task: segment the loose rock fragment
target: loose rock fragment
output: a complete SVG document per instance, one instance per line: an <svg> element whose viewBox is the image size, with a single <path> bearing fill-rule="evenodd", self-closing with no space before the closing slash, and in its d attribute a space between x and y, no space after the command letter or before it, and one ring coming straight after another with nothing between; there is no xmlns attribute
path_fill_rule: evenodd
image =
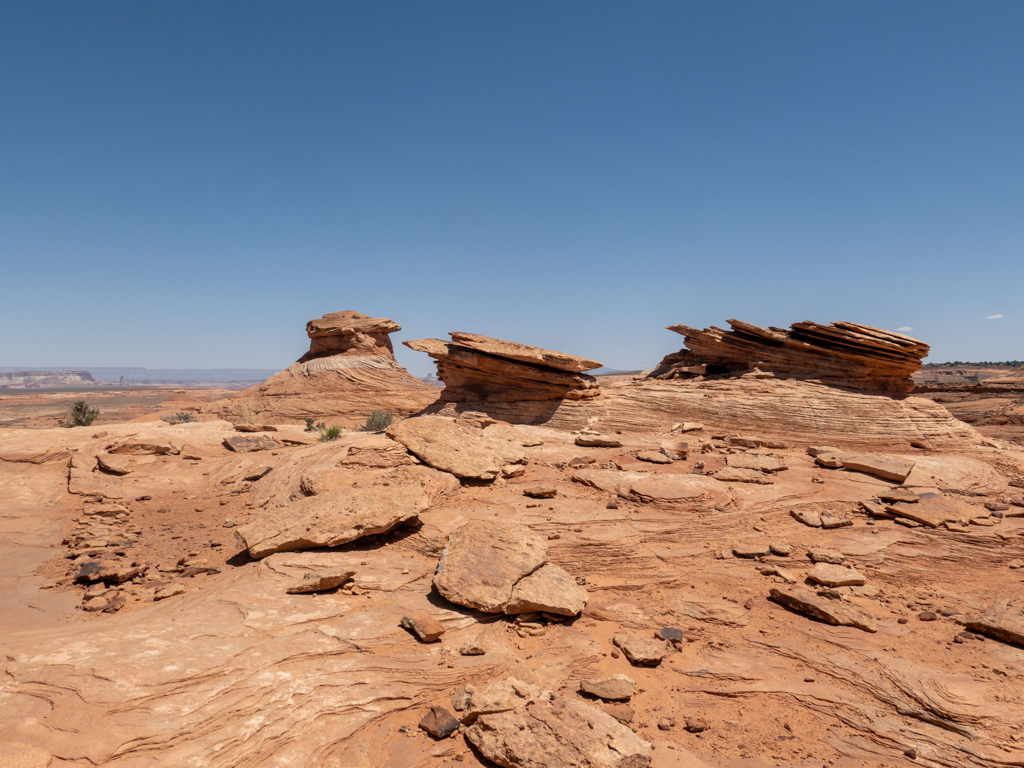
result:
<svg viewBox="0 0 1024 768"><path fill-rule="evenodd" d="M845 557L840 551L818 548L811 548L808 552L809 558L816 563L827 563L839 565L845 562Z"/></svg>
<svg viewBox="0 0 1024 768"><path fill-rule="evenodd" d="M563 569L549 562L533 573L519 580L513 589L510 597L503 609L506 614L515 614L533 611L541 611L566 616L575 616L582 612L586 605L588 597L587 592Z"/></svg>
<svg viewBox="0 0 1024 768"><path fill-rule="evenodd" d="M611 677L599 680L581 679L579 685L579 690L606 700L614 701L627 700L631 698L636 688L636 682L621 673Z"/></svg>
<svg viewBox="0 0 1024 768"><path fill-rule="evenodd" d="M459 728L459 723L449 711L445 707L435 704L419 722L419 727L426 731L436 738L441 739L446 738Z"/></svg>
<svg viewBox="0 0 1024 768"><path fill-rule="evenodd" d="M791 510L790 514L798 521L808 526L818 528L822 527L822 522L821 518L817 513L810 510Z"/></svg>
<svg viewBox="0 0 1024 768"><path fill-rule="evenodd" d="M610 447L615 448L623 446L621 441L611 436L599 435L580 435L575 438L575 445L582 447Z"/></svg>
<svg viewBox="0 0 1024 768"><path fill-rule="evenodd" d="M427 643L437 641L445 631L444 626L435 619L424 613L420 612L403 616L400 622L401 626L415 633L420 640Z"/></svg>
<svg viewBox="0 0 1024 768"><path fill-rule="evenodd" d="M641 637L632 633L618 633L613 638L613 644L621 649L630 663L636 666L655 666L659 665L668 652L668 647L664 640L655 640Z"/></svg>
<svg viewBox="0 0 1024 768"><path fill-rule="evenodd" d="M829 587L850 586L858 586L866 584L866 578L855 570L841 566L823 562L817 564L808 572L807 577L811 580Z"/></svg>
<svg viewBox="0 0 1024 768"><path fill-rule="evenodd" d="M301 582L287 588L286 593L291 594L298 594L322 592L336 588L355 575L355 571L351 570L329 572L325 571L305 574Z"/></svg>

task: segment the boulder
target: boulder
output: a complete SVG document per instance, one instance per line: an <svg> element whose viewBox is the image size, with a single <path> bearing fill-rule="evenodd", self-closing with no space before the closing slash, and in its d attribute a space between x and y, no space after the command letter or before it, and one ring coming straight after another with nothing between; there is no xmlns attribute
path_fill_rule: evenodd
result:
<svg viewBox="0 0 1024 768"><path fill-rule="evenodd" d="M823 563L839 565L845 562L845 556L840 552L836 550L831 550L823 548L815 548L813 547L808 550L808 556L814 563Z"/></svg>
<svg viewBox="0 0 1024 768"><path fill-rule="evenodd" d="M439 593L451 602L485 612L501 613L512 598L513 590L520 580L541 568L547 561L547 546L545 541L527 528L516 523L486 520L475 520L462 525L451 534L440 557L433 582Z"/></svg>
<svg viewBox="0 0 1024 768"><path fill-rule="evenodd" d="M525 462L526 456L521 445L494 427L481 427L466 419L427 416L406 419L392 426L388 431L388 436L400 443L429 466L448 472L460 478L492 480L499 476L507 465Z"/></svg>
<svg viewBox="0 0 1024 768"><path fill-rule="evenodd" d="M658 464L671 464L674 459L670 457L665 453L649 450L637 452L637 460Z"/></svg>
<svg viewBox="0 0 1024 768"><path fill-rule="evenodd" d="M967 621L965 626L969 630L976 633L984 634L1002 641L1024 647L1024 599L1020 598L996 600L990 610L982 616Z"/></svg>
<svg viewBox="0 0 1024 768"><path fill-rule="evenodd" d="M439 739L447 738L458 729L460 723L445 707L435 704L419 722L419 727L427 732L432 736Z"/></svg>
<svg viewBox="0 0 1024 768"><path fill-rule="evenodd" d="M620 633L613 636L613 644L621 649L630 663L636 666L658 666L668 652L668 647L665 641L641 637L633 633Z"/></svg>
<svg viewBox="0 0 1024 768"><path fill-rule="evenodd" d="M126 475L130 473L130 465L128 459L118 455L107 453L101 453L96 455L97 464L101 470L117 475Z"/></svg>
<svg viewBox="0 0 1024 768"><path fill-rule="evenodd" d="M580 679L579 686L579 691L610 701L630 700L636 689L636 682L621 673L610 677L602 679Z"/></svg>
<svg viewBox="0 0 1024 768"><path fill-rule="evenodd" d="M519 580L514 587L510 598L503 609L506 614L518 614L539 611L566 616L575 616L582 612L587 602L588 596L586 590L577 584L574 578L557 565L547 563L537 570Z"/></svg>
<svg viewBox="0 0 1024 768"><path fill-rule="evenodd" d="M342 487L319 495L302 498L285 506L260 510L250 522L236 529L236 533L252 557L259 559L274 553L345 544L365 536L383 533L414 519L429 506L428 497L419 483L399 483L385 474L366 487Z"/></svg>
<svg viewBox="0 0 1024 768"><path fill-rule="evenodd" d="M820 516L812 510L795 509L790 511L791 516L798 521L810 527L822 528L822 521Z"/></svg>
<svg viewBox="0 0 1024 768"><path fill-rule="evenodd" d="M877 632L877 627L873 621L859 611L834 600L819 597L807 589L798 587L771 588L770 595L772 600L786 607L833 625L854 627L872 633Z"/></svg>
<svg viewBox="0 0 1024 768"><path fill-rule="evenodd" d="M467 740L486 758L506 768L649 768L653 754L651 745L609 715L581 701L565 697L551 699L535 699L515 709L480 715L465 733Z"/></svg>
<svg viewBox="0 0 1024 768"><path fill-rule="evenodd" d="M404 615L400 621L400 626L411 631L418 637L420 641L427 643L436 641L444 634L445 630L444 626L438 621L432 617L422 612Z"/></svg>

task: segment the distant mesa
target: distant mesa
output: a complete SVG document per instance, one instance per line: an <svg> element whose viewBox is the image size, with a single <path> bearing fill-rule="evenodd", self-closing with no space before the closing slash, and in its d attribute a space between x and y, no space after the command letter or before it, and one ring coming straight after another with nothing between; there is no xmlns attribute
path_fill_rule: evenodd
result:
<svg viewBox="0 0 1024 768"><path fill-rule="evenodd" d="M836 322L827 325L808 321L795 323L788 329L771 327L767 329L737 320L728 320L731 331L713 327L701 330L684 325L671 325L668 329L684 335L686 349L666 356L649 376L659 379L694 378L704 376L737 376L761 372L777 378L811 380L830 386L866 392L905 394L913 390L912 374L919 370L930 349L929 345L907 336L849 322Z"/></svg>
<svg viewBox="0 0 1024 768"><path fill-rule="evenodd" d="M55 388L75 386L84 384L91 385L98 383L89 371L20 371L16 372L0 372L0 389L32 389Z"/></svg>
<svg viewBox="0 0 1024 768"><path fill-rule="evenodd" d="M375 318L352 310L326 314L305 324L310 343L309 350L292 365L261 383L211 405L205 411L230 420L255 417L262 423L281 421L300 421L307 418L328 419L353 426L364 421L373 410L386 410L399 417L417 412L436 401L439 390L414 377L395 360L389 334L401 330L401 326L388 318Z"/></svg>
<svg viewBox="0 0 1024 768"><path fill-rule="evenodd" d="M451 332L452 342L435 339L423 339L404 342L405 346L433 357L437 364L437 375L446 385L440 396L440 402L447 403L590 400L600 396L600 386L595 378L582 372L603 366L600 362L569 354L471 333Z"/></svg>

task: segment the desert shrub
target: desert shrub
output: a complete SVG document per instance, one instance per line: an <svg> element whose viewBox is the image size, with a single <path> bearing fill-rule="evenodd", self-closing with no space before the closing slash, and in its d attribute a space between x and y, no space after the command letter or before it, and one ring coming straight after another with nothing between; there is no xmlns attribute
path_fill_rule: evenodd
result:
<svg viewBox="0 0 1024 768"><path fill-rule="evenodd" d="M73 403L70 409L69 416L69 420L59 420L58 424L62 427L89 426L95 421L99 414L98 409L90 409L85 400L80 400Z"/></svg>
<svg viewBox="0 0 1024 768"><path fill-rule="evenodd" d="M376 432L383 431L390 427L393 421L393 417L391 413L383 410L376 410L371 413L366 422L360 429L364 431Z"/></svg>
<svg viewBox="0 0 1024 768"><path fill-rule="evenodd" d="M161 420L170 424L185 423L193 423L198 421L194 414L187 412L180 412L175 414L164 416Z"/></svg>
<svg viewBox="0 0 1024 768"><path fill-rule="evenodd" d="M342 434L343 430L341 427L337 426L328 427L322 423L317 425L320 435L319 437L320 441L328 441L336 439Z"/></svg>
<svg viewBox="0 0 1024 768"><path fill-rule="evenodd" d="M314 418L305 418L305 432L312 432L317 430L317 426Z"/></svg>
<svg viewBox="0 0 1024 768"><path fill-rule="evenodd" d="M257 421L257 411L248 405L242 405L240 408L241 415L245 422L250 425L255 425Z"/></svg>

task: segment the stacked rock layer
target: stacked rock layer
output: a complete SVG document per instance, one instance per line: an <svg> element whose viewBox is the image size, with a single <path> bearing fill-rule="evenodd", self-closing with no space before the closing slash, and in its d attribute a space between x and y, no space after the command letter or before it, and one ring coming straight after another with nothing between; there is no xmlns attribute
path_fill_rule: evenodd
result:
<svg viewBox="0 0 1024 768"><path fill-rule="evenodd" d="M910 337L855 323L839 322L826 325L808 321L793 324L790 329L772 327L767 329L737 320L727 320L733 330L728 331L715 327L701 330L683 325L674 325L667 328L685 336L686 349L666 357L650 376L659 379L690 378L700 375L739 375L757 370L781 378L815 380L827 385L862 391L904 394L913 390L912 374L921 368L921 361L929 353L929 345Z"/></svg>
<svg viewBox="0 0 1024 768"><path fill-rule="evenodd" d="M449 403L475 403L539 401L590 400L599 396L600 390L597 379L582 372L601 367L600 362L572 355L474 334L454 332L450 334L452 342L435 339L423 339L403 342L411 349L424 352L436 360L438 376L446 385L439 400Z"/></svg>
<svg viewBox="0 0 1024 768"><path fill-rule="evenodd" d="M208 411L235 421L242 414L255 414L261 423L301 420L307 418L334 420L348 425L363 421L374 410L385 410L397 415L410 415L437 400L438 390L413 377L395 359L389 333L401 330L401 326L388 318L372 318L359 312L346 311L327 314L306 324L311 347L297 362L262 383L214 404Z"/></svg>

